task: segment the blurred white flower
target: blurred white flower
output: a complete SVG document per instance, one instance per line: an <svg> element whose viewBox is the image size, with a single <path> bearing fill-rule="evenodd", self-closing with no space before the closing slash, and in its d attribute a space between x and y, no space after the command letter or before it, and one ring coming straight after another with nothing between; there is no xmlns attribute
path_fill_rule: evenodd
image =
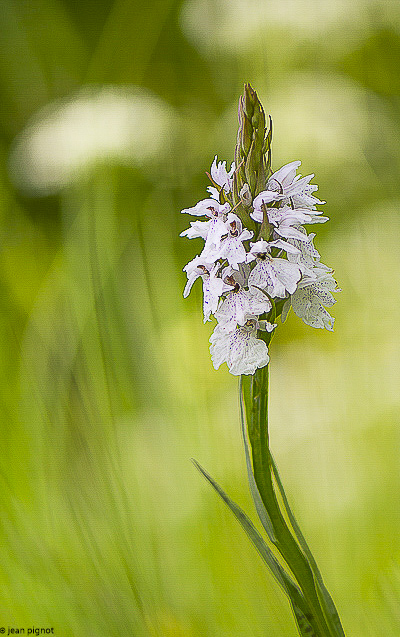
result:
<svg viewBox="0 0 400 637"><path fill-rule="evenodd" d="M187 0L182 6L182 25L187 37L204 52L211 54L216 52L227 51L238 53L254 49L254 43L269 35L270 31L283 30L299 37L314 38L335 26L341 28L352 26L356 34L364 23L362 19L362 8L369 4L373 5L375 0L355 0L351 4L346 0L308 0L306 4L298 0L229 0ZM388 11L392 23L396 22L392 12ZM396 5L396 3L385 3L385 5Z"/></svg>
<svg viewBox="0 0 400 637"><path fill-rule="evenodd" d="M127 88L108 86L100 88L88 87L67 99L50 104L38 113L16 139L10 157L10 171L13 180L21 189L50 193L70 183L81 170L95 162L102 161L141 164L154 159L166 151L176 124L176 116L172 108L160 98L138 87Z"/></svg>

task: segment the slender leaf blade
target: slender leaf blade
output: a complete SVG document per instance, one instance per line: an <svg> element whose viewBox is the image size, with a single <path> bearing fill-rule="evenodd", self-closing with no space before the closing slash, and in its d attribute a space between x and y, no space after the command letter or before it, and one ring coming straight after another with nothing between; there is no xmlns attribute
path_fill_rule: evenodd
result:
<svg viewBox="0 0 400 637"><path fill-rule="evenodd" d="M309 562L317 585L317 589L321 596L327 612L332 619L335 630L338 637L346 637L337 611L331 596L324 583L319 569L315 559L307 543L296 519L292 511L287 497L275 462L271 453L270 455L272 468L275 479L277 485L288 517L293 529L298 542Z"/></svg>
<svg viewBox="0 0 400 637"><path fill-rule="evenodd" d="M308 637L319 636L309 622L305 620L307 613L307 606L302 593L298 586L295 582L276 559L271 550L248 517L244 512L226 493L208 473L196 460L192 459L193 464L211 485L228 507L244 530L252 543L270 570L283 591L289 599L293 610L301 637Z"/></svg>
<svg viewBox="0 0 400 637"><path fill-rule="evenodd" d="M296 620L299 631L301 635L305 635L308 637L318 637L318 635L315 631L313 627L308 619L306 614L298 607L295 605L293 605L293 610Z"/></svg>
<svg viewBox="0 0 400 637"><path fill-rule="evenodd" d="M196 460L192 459L193 464L212 486L234 515L259 553L263 560L267 565L286 594L288 595L288 588L297 590L299 595L301 595L300 590L288 574L279 563L276 559L271 550L246 514L226 493L208 473Z"/></svg>

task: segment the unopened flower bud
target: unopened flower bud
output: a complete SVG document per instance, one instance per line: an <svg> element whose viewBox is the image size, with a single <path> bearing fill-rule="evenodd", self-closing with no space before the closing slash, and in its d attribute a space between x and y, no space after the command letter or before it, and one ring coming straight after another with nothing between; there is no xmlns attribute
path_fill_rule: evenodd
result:
<svg viewBox="0 0 400 637"><path fill-rule="evenodd" d="M246 182L241 189L239 194L240 196L241 201L244 206L249 207L252 205L252 198L249 186Z"/></svg>

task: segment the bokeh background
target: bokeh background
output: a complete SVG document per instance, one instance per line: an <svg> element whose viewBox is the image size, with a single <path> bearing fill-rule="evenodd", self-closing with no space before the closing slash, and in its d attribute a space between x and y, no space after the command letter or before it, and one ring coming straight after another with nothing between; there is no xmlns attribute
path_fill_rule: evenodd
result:
<svg viewBox="0 0 400 637"><path fill-rule="evenodd" d="M400 4L393 0L156 0L151 3L127 0L2 0L0 7L0 171L0 355L1 448L0 623L6 627L52 626L58 636L295 637L296 630L286 601L234 519L189 462L194 456L255 519L248 492L238 418L237 381L224 369L213 371L207 346L212 324L202 324L200 283L185 302L183 265L199 251L201 242L178 238L188 221L179 211L203 198L213 156L232 161L237 127L237 101L245 82L251 82L274 121L273 167L301 158L303 175L314 171L330 222L317 228L316 244L325 263L334 267L342 291L332 312L336 319L334 334L311 329L293 315L278 331L271 349L271 444L295 512L337 604L347 634L352 637L400 636L400 421L400 223L399 218L400 126Z"/></svg>

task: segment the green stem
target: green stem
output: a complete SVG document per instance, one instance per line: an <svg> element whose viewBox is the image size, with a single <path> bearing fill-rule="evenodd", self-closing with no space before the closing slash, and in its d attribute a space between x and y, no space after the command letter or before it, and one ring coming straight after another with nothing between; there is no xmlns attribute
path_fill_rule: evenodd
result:
<svg viewBox="0 0 400 637"><path fill-rule="evenodd" d="M311 566L291 532L282 513L273 484L273 471L269 446L268 423L268 396L269 366L257 370L253 376L242 376L242 382L243 396L250 443L252 452L253 468L254 477L262 500L271 520L276 540L276 546L297 580L309 609L306 618L313 627L318 637L336 637L337 633L336 629L329 626L330 620L324 613L318 594Z"/></svg>

